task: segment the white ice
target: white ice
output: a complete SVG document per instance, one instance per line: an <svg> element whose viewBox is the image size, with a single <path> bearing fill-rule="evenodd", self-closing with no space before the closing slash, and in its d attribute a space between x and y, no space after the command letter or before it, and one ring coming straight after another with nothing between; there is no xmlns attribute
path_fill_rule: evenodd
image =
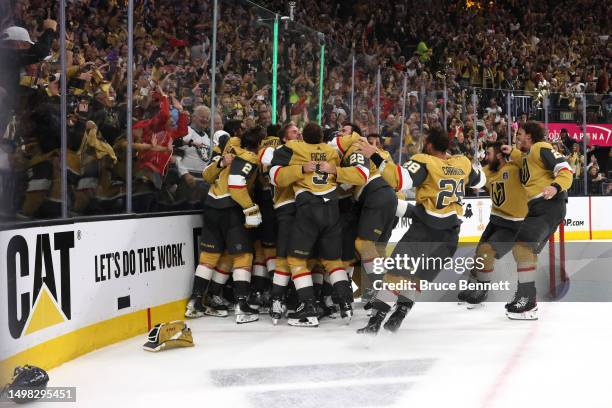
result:
<svg viewBox="0 0 612 408"><path fill-rule="evenodd" d="M241 407L342 408L375 406L433 408L537 407L612 408L612 303L540 303L540 321L510 321L505 317L502 303L487 303L483 308L469 311L455 303L417 303L397 334L365 339L354 332L368 320L360 306L350 327L337 320L323 320L320 328L293 328L284 324L274 327L267 315L258 322L238 326L229 318L206 317L188 322L193 331L196 347L149 353L140 349L147 336L142 335L88 354L50 371L51 386L77 386L77 407Z"/></svg>

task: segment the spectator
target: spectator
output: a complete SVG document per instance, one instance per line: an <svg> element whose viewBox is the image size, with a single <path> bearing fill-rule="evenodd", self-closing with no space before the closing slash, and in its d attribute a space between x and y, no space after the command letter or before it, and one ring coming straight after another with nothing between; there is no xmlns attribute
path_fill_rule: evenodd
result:
<svg viewBox="0 0 612 408"><path fill-rule="evenodd" d="M599 168L593 165L588 171L587 179L588 191L589 195L602 195L602 185L606 180L602 173L598 173Z"/></svg>

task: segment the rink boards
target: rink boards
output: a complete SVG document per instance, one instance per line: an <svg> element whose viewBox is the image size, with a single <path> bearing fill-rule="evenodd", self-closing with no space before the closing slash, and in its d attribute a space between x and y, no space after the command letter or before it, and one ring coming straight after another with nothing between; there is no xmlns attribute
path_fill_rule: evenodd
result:
<svg viewBox="0 0 612 408"><path fill-rule="evenodd" d="M95 221L91 220L0 231L0 290L4 299L0 304L0 381L5 382L16 365L32 364L50 368L93 350L145 332L156 323L182 318L185 301L190 291L202 220L199 215L171 215L159 217ZM565 240L612 240L612 217L607 216L612 204L612 197L580 197L570 199L565 222ZM487 199L466 199L463 207L466 214L461 230L461 241L477 241L489 218L491 202ZM392 241L399 239L409 225L403 219L393 233Z"/></svg>

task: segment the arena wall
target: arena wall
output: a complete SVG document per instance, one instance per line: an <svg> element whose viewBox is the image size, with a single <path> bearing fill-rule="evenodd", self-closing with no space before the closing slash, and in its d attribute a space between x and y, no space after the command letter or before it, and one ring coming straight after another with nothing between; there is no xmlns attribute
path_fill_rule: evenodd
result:
<svg viewBox="0 0 612 408"><path fill-rule="evenodd" d="M198 214L179 214L175 215L98 220L84 219L0 231L0 290L3 300L0 304L0 383L7 382L15 366L29 363L49 369L98 348L144 333L156 323L182 318L186 301L190 291L202 220ZM565 240L612 240L612 218L607 213L612 207L612 197L578 197L570 199L565 224ZM461 241L476 242L487 223L490 211L490 200L474 198L465 200L466 217L461 230ZM409 225L403 219L394 232L391 240L398 240Z"/></svg>

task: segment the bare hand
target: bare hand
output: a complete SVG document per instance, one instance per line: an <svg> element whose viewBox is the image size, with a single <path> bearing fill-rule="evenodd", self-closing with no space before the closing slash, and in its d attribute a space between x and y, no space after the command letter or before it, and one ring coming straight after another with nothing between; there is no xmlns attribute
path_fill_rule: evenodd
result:
<svg viewBox="0 0 612 408"><path fill-rule="evenodd" d="M377 148L366 141L360 140L356 143L358 143L359 150L365 157L369 158L376 153L377 153Z"/></svg>
<svg viewBox="0 0 612 408"><path fill-rule="evenodd" d="M548 200L554 197L558 192L556 187L552 186L547 186L542 191L544 199Z"/></svg>
<svg viewBox="0 0 612 408"><path fill-rule="evenodd" d="M222 162L222 166L224 167L228 167L232 163L234 159L234 155L228 153L223 156Z"/></svg>
<svg viewBox="0 0 612 408"><path fill-rule="evenodd" d="M91 121L87 121L86 124L86 129L89 130L96 128L96 126L95 122Z"/></svg>
<svg viewBox="0 0 612 408"><path fill-rule="evenodd" d="M92 73L90 72L86 72L79 75L78 79L83 80L88 82L91 81L92 77Z"/></svg>
<svg viewBox="0 0 612 408"><path fill-rule="evenodd" d="M325 173L332 174L336 174L336 167L333 163L327 162L319 162L319 171Z"/></svg>
<svg viewBox="0 0 612 408"><path fill-rule="evenodd" d="M317 163L313 161L312 161L303 165L302 168L303 173L312 173L315 171Z"/></svg>
<svg viewBox="0 0 612 408"><path fill-rule="evenodd" d="M501 148L501 152L504 154L510 154L512 150L512 147L508 145L503 145Z"/></svg>

